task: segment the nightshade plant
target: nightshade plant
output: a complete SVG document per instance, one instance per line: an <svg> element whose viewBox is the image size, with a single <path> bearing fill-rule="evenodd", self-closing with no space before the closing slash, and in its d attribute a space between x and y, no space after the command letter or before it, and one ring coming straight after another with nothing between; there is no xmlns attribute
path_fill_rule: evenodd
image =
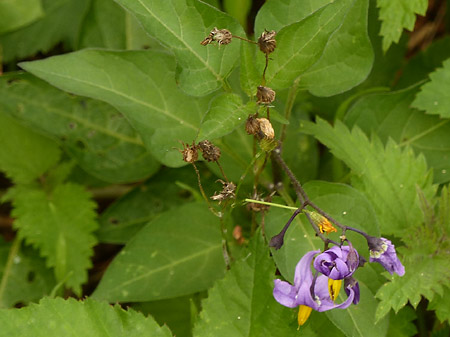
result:
<svg viewBox="0 0 450 337"><path fill-rule="evenodd" d="M0 2L0 195L2 203L0 210L0 336L323 336L449 336L450 278L450 112L450 57L449 20L445 1L371 0L239 0L20 0Z"/></svg>

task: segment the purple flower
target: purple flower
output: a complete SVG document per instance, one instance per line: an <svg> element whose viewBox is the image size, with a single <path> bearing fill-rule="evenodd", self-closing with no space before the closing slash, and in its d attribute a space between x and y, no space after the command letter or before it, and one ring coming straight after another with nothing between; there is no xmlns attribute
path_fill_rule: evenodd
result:
<svg viewBox="0 0 450 337"><path fill-rule="evenodd" d="M370 262L377 262L381 264L390 274L396 273L400 276L403 276L405 273L405 268L397 257L395 247L390 240L383 238L371 237L367 237L367 241L369 246L370 254Z"/></svg>
<svg viewBox="0 0 450 337"><path fill-rule="evenodd" d="M359 264L359 258L358 254L354 248L350 245L351 246L334 246L316 257L314 261L314 267L316 270L334 280L341 280L352 275L357 268Z"/></svg>
<svg viewBox="0 0 450 337"><path fill-rule="evenodd" d="M360 293L359 284L357 280L356 281L353 277L349 277L344 279L344 288L347 295L348 296L350 296L350 289L353 289L354 293L353 305L354 304L358 304L360 299Z"/></svg>
<svg viewBox="0 0 450 337"><path fill-rule="evenodd" d="M302 305L308 306L317 311L321 312L337 308L345 309L354 301L355 295L355 288L350 286L346 292L348 296L347 300L340 304L335 304L330 297L328 286L328 278L324 275L320 275L314 280L311 268L311 263L315 255L321 252L320 250L307 252L299 262L296 267L293 286L287 282L276 279L273 293L274 298L281 304L287 307L293 308ZM358 295L359 298L359 290Z"/></svg>

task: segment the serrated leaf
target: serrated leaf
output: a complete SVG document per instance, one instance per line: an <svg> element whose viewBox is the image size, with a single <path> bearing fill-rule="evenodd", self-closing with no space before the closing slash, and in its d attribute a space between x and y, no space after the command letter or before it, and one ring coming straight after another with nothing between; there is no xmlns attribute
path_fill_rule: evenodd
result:
<svg viewBox="0 0 450 337"><path fill-rule="evenodd" d="M345 118L345 123L350 127L357 125L368 135L375 133L385 144L390 137L402 147L410 146L416 154L422 153L426 158L428 166L434 170L433 175L435 183L442 183L450 180L450 135L450 121L441 119L436 116L431 116L410 107L418 88L416 85L406 89L393 92L374 94L362 98L355 103L348 112Z"/></svg>
<svg viewBox="0 0 450 337"><path fill-rule="evenodd" d="M417 306L423 296L429 300L433 300L435 293L442 295L444 290L443 285L449 285L450 275L450 261L447 256L443 256L434 254L430 254L427 256L415 254L404 261L406 273L403 277L392 276L392 281L380 288L376 295L381 301L377 309L376 316L377 321L386 315L391 308L397 312L406 305L409 301L414 308Z"/></svg>
<svg viewBox="0 0 450 337"><path fill-rule="evenodd" d="M450 118L450 99L447 94L450 90L450 59L446 59L443 63L441 68L430 74L430 81L422 86L420 91L413 102L412 106L425 111L429 114L435 114L439 115L443 118Z"/></svg>
<svg viewBox="0 0 450 337"><path fill-rule="evenodd" d="M403 30L405 28L411 31L413 30L416 19L416 14L425 15L428 4L428 0L398 0L394 1L388 0L377 0L377 7L380 7L379 17L382 22L380 33L383 37L383 51L387 51L392 43L397 43L399 40Z"/></svg>
<svg viewBox="0 0 450 337"><path fill-rule="evenodd" d="M201 123L200 130L198 137L198 141L205 140L214 140L230 133L240 125L244 124L249 114L253 113L257 110L255 102L250 101L246 104L243 104L241 97L236 94L228 93L220 96L214 99L210 109Z"/></svg>
<svg viewBox="0 0 450 337"><path fill-rule="evenodd" d="M120 183L140 180L152 174L158 169L159 165L146 149L141 139L136 132L119 112L107 104L100 102L67 94L28 74L8 74L0 77L0 107L7 113L18 119L23 123L52 137L72 156L83 169L102 180L115 183Z"/></svg>
<svg viewBox="0 0 450 337"><path fill-rule="evenodd" d="M70 48L75 48L78 41L79 30L84 16L89 6L90 0L43 0L42 3L44 11L44 15L38 20L26 26L19 30L6 34L0 36L0 46L2 46L3 58L3 62L10 62L16 59L22 59L32 55L38 52L47 52L58 43L62 42Z"/></svg>
<svg viewBox="0 0 450 337"><path fill-rule="evenodd" d="M105 299L111 302L121 301L125 302L142 301L149 301L180 296L204 290L208 288L214 281L223 275L225 266L222 254L222 244L219 219L213 215L204 204L195 204L191 203L166 212L150 222L130 240L110 265L93 295L96 299Z"/></svg>
<svg viewBox="0 0 450 337"><path fill-rule="evenodd" d="M125 115L132 125L140 135L149 151L165 165L178 167L185 164L182 160L182 156L174 149L180 147L179 141L191 142L197 134L200 122L207 109L210 97L200 98L194 98L185 94L179 90L174 80L175 59L166 53L152 50L144 51L127 51L117 52L98 50L86 50L54 57L40 61L21 63L22 67L58 87L69 92L102 100L112 105Z"/></svg>
<svg viewBox="0 0 450 337"><path fill-rule="evenodd" d="M47 265L54 268L56 278L60 282L64 281L67 286L79 294L81 290L81 286L87 279L87 269L91 267L90 257L93 253L92 247L96 244L96 239L92 234L97 228L95 208L95 204L83 187L70 183L56 186L54 190L48 193L40 188L29 186L17 186L9 193L12 198L14 208L11 215L16 218L14 226L19 232L19 236L40 250L42 256L46 257Z"/></svg>
<svg viewBox="0 0 450 337"><path fill-rule="evenodd" d="M104 302L98 302L88 298L83 301L77 301L72 298L65 300L60 298L52 299L44 298L40 302L20 309L6 310L0 310L0 320L2 327L2 334L13 337L18 336L33 336L38 337L59 336L76 337L74 336L107 337L135 337L139 336L166 337L172 336L167 327L159 327L151 317L146 317L132 309L124 310L117 305L111 306Z"/></svg>
<svg viewBox="0 0 450 337"><path fill-rule="evenodd" d="M344 19L340 27L333 33L329 39L321 57L314 65L301 75L300 88L304 88L311 92L314 96L330 96L338 94L351 89L366 79L372 67L374 55L369 37L367 31L369 1L362 1L358 0L350 9Z"/></svg>
<svg viewBox="0 0 450 337"><path fill-rule="evenodd" d="M213 7L197 0L186 0L182 1L174 0L115 0L135 15L149 35L155 38L174 52L179 68L177 79L182 89L189 94L197 96L203 96L225 85L225 79L234 67L239 55L239 47L240 43L236 41L219 49L216 45L203 46L199 43L207 36L214 27L221 29L226 28L236 35L244 36L242 28L234 19Z"/></svg>
<svg viewBox="0 0 450 337"><path fill-rule="evenodd" d="M29 129L22 126L1 111L0 116L0 170L4 171L10 177L17 183L29 183L40 176L52 166L56 164L60 156L60 151L56 143L47 138L36 133Z"/></svg>
<svg viewBox="0 0 450 337"><path fill-rule="evenodd" d="M444 288L443 294L437 295L433 298L433 299L429 304L427 308L427 310L432 310L436 311L436 316L438 317L439 321L443 323L443 322L447 320L450 324L450 290L447 286L446 288Z"/></svg>
<svg viewBox="0 0 450 337"><path fill-rule="evenodd" d="M392 140L388 140L387 145L383 146L380 140L374 136L371 142L357 126L350 132L344 124L338 120L334 127L318 117L316 124L305 121L301 123L301 129L308 134L312 134L321 142L328 147L335 156L343 161L355 174L353 182L367 197L374 207L380 222L381 233L401 234L404 230L421 224L423 217L417 194L417 188L423 191L426 198L430 199L435 193L435 188L431 182L431 176L423 156L415 157L411 149L407 147L403 150Z"/></svg>
<svg viewBox="0 0 450 337"><path fill-rule="evenodd" d="M392 312L389 318L391 323L388 331L387 336L408 337L414 336L417 334L417 330L416 326L413 322L418 318L415 312L410 306L406 306L396 314Z"/></svg>
<svg viewBox="0 0 450 337"><path fill-rule="evenodd" d="M16 239L13 243L7 243L0 239L0 307L12 307L17 304L25 304L37 300L50 293L56 284L52 271L45 266L45 261L39 257L38 252L28 247L21 247L20 240Z"/></svg>
<svg viewBox="0 0 450 337"><path fill-rule="evenodd" d="M41 0L3 0L0 4L0 34L15 30L21 27L31 23L36 20L43 15L43 10Z"/></svg>

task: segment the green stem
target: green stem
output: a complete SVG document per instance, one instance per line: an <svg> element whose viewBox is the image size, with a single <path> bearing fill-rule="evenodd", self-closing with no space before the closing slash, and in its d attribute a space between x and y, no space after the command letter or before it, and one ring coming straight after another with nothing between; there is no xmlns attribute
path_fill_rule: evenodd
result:
<svg viewBox="0 0 450 337"><path fill-rule="evenodd" d="M294 80L293 85L290 87L287 100L285 107L284 113L284 117L289 121L294 103L297 96L300 79L299 76L298 78ZM280 140L281 144L283 142L286 136L286 131L287 125L283 123L281 133Z"/></svg>
<svg viewBox="0 0 450 337"><path fill-rule="evenodd" d="M243 200L248 203L254 203L266 205L281 208L293 210L297 210L298 208L299 207L294 207L268 202L252 199L247 198Z"/></svg>

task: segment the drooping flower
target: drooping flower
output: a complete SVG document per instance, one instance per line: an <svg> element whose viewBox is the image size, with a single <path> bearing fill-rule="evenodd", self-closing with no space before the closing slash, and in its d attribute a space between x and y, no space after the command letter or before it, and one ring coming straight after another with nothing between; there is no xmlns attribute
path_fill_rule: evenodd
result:
<svg viewBox="0 0 450 337"><path fill-rule="evenodd" d="M359 258L358 254L354 248L351 245L339 247L340 246L334 246L316 257L314 261L314 267L316 270L334 280L341 280L352 275L357 268L359 264Z"/></svg>
<svg viewBox="0 0 450 337"><path fill-rule="evenodd" d="M311 270L311 263L315 255L321 252L320 250L307 252L299 262L296 267L294 279L294 285L284 281L277 279L274 282L273 296L279 303L287 307L293 308L299 306L307 306L319 312L321 312L337 308L345 309L354 301L355 293L354 287L348 287L348 298L343 302L336 305L330 296L328 285L329 278L324 275L319 275L315 280ZM303 316L301 321L305 320Z"/></svg>
<svg viewBox="0 0 450 337"><path fill-rule="evenodd" d="M375 262L379 263L391 274L396 273L400 276L403 276L405 273L405 269L400 261L397 256L395 248L391 241L385 238L380 238L368 236L366 237L370 252L370 262Z"/></svg>
<svg viewBox="0 0 450 337"><path fill-rule="evenodd" d="M357 280L352 277L349 277L344 279L344 288L347 295L348 296L350 296L350 289L353 289L354 293L353 305L354 304L358 304L360 299L360 293L359 284Z"/></svg>

